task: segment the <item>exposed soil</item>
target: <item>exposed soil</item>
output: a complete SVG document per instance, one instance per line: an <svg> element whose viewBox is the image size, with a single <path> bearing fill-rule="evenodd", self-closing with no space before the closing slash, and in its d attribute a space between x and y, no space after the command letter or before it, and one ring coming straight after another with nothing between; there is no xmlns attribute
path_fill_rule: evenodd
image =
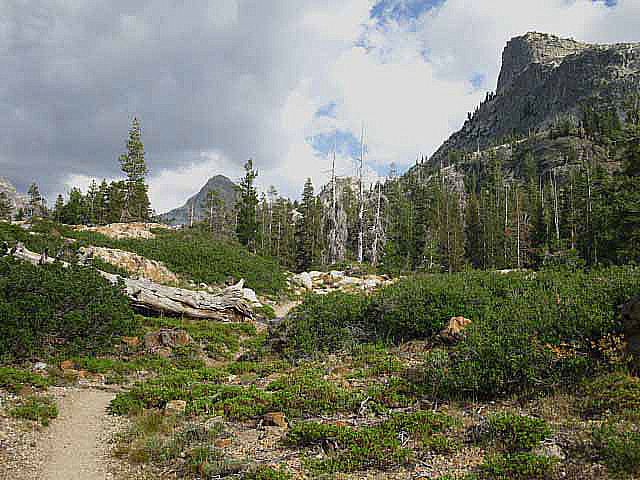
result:
<svg viewBox="0 0 640 480"><path fill-rule="evenodd" d="M52 423L51 427L42 438L37 448L43 452L47 452L38 477L44 480L103 480L111 477L106 460L109 454L105 436L107 428L107 408L115 393L102 390L69 388L61 404L58 418Z"/></svg>

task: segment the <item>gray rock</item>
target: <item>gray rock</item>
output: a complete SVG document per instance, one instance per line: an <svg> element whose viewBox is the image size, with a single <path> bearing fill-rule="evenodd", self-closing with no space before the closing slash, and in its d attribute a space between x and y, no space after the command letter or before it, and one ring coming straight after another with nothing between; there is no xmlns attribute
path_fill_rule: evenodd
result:
<svg viewBox="0 0 640 480"><path fill-rule="evenodd" d="M512 39L507 44L502 55L502 66L495 95L490 95L467 120L460 130L451 135L429 160L430 166L447 166L449 154L455 152L474 152L480 148L482 160L489 152L500 154L508 164L516 155L511 145L505 144L496 149L491 147L513 132L530 137L527 141L527 148L538 161L541 175L558 166L567 164L568 152L576 151L578 162L587 157L597 160L608 160L607 152L587 139L576 136L550 139L546 129L560 121L566 120L577 126L581 118L581 107L588 102L595 101L595 107L605 109L616 108L621 120L625 120L626 103L629 97L640 92L640 43L605 45L587 44L546 34L532 32Z"/></svg>
<svg viewBox="0 0 640 480"><path fill-rule="evenodd" d="M542 444L533 451L534 454L551 458L556 458L562 460L566 460L566 455L562 449L559 445L552 441L547 441Z"/></svg>
<svg viewBox="0 0 640 480"><path fill-rule="evenodd" d="M294 276L293 279L294 283L303 287L309 290L313 288L313 283L312 278L308 272L303 272L299 274Z"/></svg>
<svg viewBox="0 0 640 480"><path fill-rule="evenodd" d="M42 362L36 362L33 367L35 369L33 370L42 371L46 371L48 367L48 366L46 363Z"/></svg>

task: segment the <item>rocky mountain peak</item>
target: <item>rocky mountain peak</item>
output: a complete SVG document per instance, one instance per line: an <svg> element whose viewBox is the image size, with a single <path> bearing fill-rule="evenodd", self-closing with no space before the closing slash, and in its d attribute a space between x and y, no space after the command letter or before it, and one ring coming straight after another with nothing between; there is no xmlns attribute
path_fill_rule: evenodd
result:
<svg viewBox="0 0 640 480"><path fill-rule="evenodd" d="M511 85L512 81L532 64L540 64L556 68L566 56L583 51L592 45L579 42L572 39L565 39L549 34L534 32L529 32L524 35L512 38L505 47L502 56L502 67L498 81L497 88L499 94Z"/></svg>
<svg viewBox="0 0 640 480"><path fill-rule="evenodd" d="M582 118L582 111L586 106L599 111L612 112L624 124L630 99L640 96L640 43L625 43L606 45L583 43L543 33L530 32L511 39L504 49L502 57L503 62L495 94L489 92L486 98L467 119L460 130L450 136L428 161L430 165L448 165L450 154L468 153L495 147L536 134L540 134L562 123L578 125Z"/></svg>

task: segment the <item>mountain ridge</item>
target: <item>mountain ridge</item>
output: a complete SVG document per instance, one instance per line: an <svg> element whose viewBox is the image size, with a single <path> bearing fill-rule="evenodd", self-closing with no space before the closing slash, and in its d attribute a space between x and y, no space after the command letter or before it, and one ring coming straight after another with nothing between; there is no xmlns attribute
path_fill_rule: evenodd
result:
<svg viewBox="0 0 640 480"><path fill-rule="evenodd" d="M193 205L193 223L197 223L202 221L206 218L206 214L204 206L206 195L209 190L217 191L224 203L225 210L229 211L235 205L236 199L236 186L228 177L219 174L209 178L197 193L188 198L184 204L167 212L157 216L157 220L162 223L166 223L170 225L186 225L191 223L191 210Z"/></svg>
<svg viewBox="0 0 640 480"><path fill-rule="evenodd" d="M584 106L588 104L601 111L612 111L624 124L629 99L640 92L640 43L590 44L537 32L530 32L507 41L502 56L502 65L495 93L487 94L486 98L468 118L460 129L452 134L429 159L430 166L448 164L448 157L453 153L468 153L507 143L514 137L524 138L534 133L544 131L566 121L575 126L580 124Z"/></svg>

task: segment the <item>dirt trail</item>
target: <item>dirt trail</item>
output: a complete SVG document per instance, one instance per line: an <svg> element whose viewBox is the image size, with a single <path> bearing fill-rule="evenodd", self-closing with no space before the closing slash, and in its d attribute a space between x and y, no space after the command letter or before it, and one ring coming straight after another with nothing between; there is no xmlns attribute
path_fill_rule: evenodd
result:
<svg viewBox="0 0 640 480"><path fill-rule="evenodd" d="M109 403L114 397L116 393L89 389L69 388L62 402L58 418L54 421L38 447L43 452L47 452L39 478L43 480L104 480L112 477L107 473L105 458L107 454L105 434L106 410Z"/></svg>

